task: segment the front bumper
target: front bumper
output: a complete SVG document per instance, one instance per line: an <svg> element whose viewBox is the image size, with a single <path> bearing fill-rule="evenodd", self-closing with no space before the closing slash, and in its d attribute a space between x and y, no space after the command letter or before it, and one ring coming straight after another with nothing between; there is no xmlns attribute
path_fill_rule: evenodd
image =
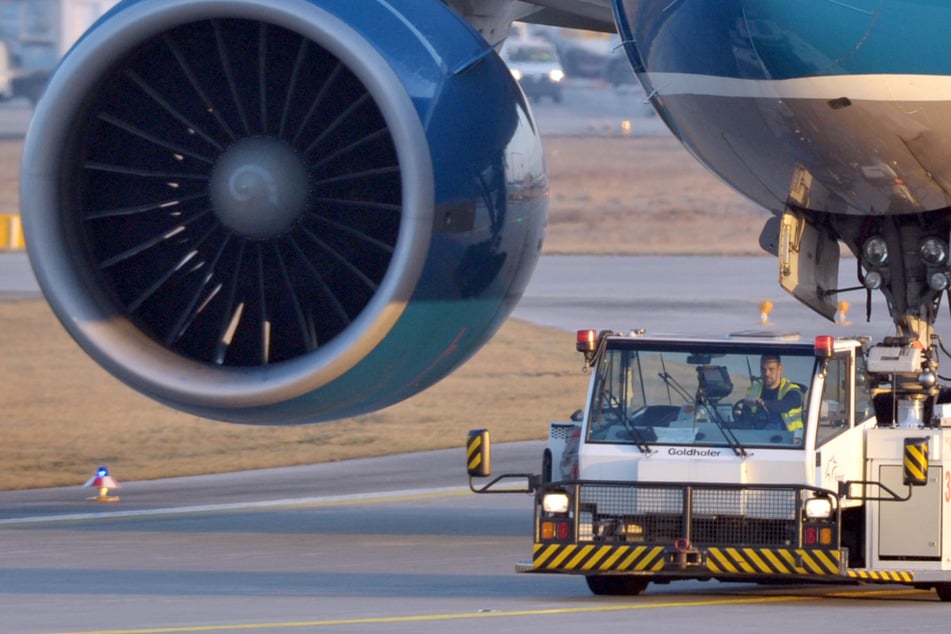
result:
<svg viewBox="0 0 951 634"><path fill-rule="evenodd" d="M843 549L803 548L776 548L710 547L684 551L662 546L630 545L534 543L532 561L518 564L516 570L520 572L546 572L575 574L637 573L684 578L733 578L774 576L807 577L849 576L846 566L848 552Z"/></svg>

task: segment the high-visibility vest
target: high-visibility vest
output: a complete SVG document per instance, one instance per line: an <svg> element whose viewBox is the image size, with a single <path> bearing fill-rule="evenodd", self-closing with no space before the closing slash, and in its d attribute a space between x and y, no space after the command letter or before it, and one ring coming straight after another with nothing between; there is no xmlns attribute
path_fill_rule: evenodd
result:
<svg viewBox="0 0 951 634"><path fill-rule="evenodd" d="M802 417L804 401L802 397L800 405L780 414L787 431L795 431L803 429L803 422ZM790 391L795 390L801 391L798 385L782 376L777 394L777 400L783 399ZM762 394L764 385L762 381L756 381L751 387L749 391L749 397L758 400L762 397Z"/></svg>

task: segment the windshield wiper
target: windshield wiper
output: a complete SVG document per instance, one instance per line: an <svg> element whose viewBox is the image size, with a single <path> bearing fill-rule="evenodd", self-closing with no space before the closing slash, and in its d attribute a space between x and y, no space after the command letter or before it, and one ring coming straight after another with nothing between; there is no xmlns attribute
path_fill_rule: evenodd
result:
<svg viewBox="0 0 951 634"><path fill-rule="evenodd" d="M625 416L623 420L625 427L633 438L637 447L642 453L649 454L651 451L649 442L645 438L643 434L638 430L636 425Z"/></svg>
<svg viewBox="0 0 951 634"><path fill-rule="evenodd" d="M620 421L631 436L639 450L643 453L650 453L650 445L643 435L636 427L631 419L638 411L643 411L646 407L641 408L632 413L630 418L619 400L614 395L609 392L602 393L602 402L607 402L610 409Z"/></svg>
<svg viewBox="0 0 951 634"><path fill-rule="evenodd" d="M672 387L680 397L684 399L685 403L689 403L694 402L687 390L682 386L668 373L666 371L658 373L658 375L664 382L667 385L668 389Z"/></svg>
<svg viewBox="0 0 951 634"><path fill-rule="evenodd" d="M706 395L703 389L703 381L699 381L696 399L691 399L687 390L674 379L675 378L666 372L663 372L658 375L669 387L672 386L678 394L682 397L689 403L694 401L704 407L711 415L712 419L731 448L737 456L746 457L747 453L742 445L729 426L726 425L720 413L715 406Z"/></svg>
<svg viewBox="0 0 951 634"><path fill-rule="evenodd" d="M731 427L726 425L721 415L716 406L706 395L702 387L703 383L701 380L697 393L697 402L705 408L711 415L714 422L736 455L740 457L746 457L748 454L743 446L735 435Z"/></svg>

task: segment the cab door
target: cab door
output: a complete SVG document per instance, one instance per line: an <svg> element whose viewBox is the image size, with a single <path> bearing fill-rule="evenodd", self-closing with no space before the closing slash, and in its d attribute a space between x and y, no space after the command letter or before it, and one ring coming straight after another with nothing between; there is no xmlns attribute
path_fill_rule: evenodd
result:
<svg viewBox="0 0 951 634"><path fill-rule="evenodd" d="M819 410L808 415L816 422L815 446L816 450L816 485L836 492L840 482L855 481L864 479L865 444L864 439L865 428L875 424L864 368L860 357L856 357L853 350L837 353L829 360L825 369L820 398L811 402Z"/></svg>

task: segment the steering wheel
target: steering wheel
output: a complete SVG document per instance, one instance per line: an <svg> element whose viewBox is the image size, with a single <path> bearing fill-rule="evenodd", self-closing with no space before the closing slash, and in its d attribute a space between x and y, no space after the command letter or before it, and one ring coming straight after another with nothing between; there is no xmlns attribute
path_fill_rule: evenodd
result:
<svg viewBox="0 0 951 634"><path fill-rule="evenodd" d="M732 410L734 422L746 425L753 429L765 429L769 422L769 418L768 413L765 407L759 406L754 407L754 402L745 399L741 399L734 404Z"/></svg>

